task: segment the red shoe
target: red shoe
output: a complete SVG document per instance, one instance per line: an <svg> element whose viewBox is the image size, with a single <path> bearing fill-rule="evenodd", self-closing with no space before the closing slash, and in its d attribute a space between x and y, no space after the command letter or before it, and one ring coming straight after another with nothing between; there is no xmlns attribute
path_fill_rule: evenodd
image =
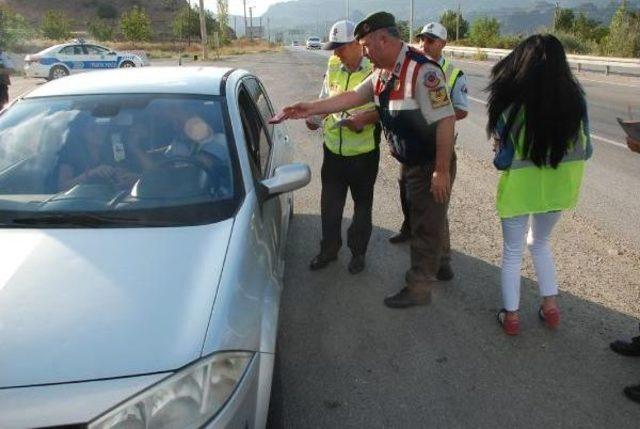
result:
<svg viewBox="0 0 640 429"><path fill-rule="evenodd" d="M541 305L538 314L540 319L551 329L555 329L559 326L560 320L560 310L557 308L552 308L545 311Z"/></svg>
<svg viewBox="0 0 640 429"><path fill-rule="evenodd" d="M502 309L496 314L498 322L502 327L505 334L512 336L519 335L519 319L507 319L506 317L507 313L507 309Z"/></svg>

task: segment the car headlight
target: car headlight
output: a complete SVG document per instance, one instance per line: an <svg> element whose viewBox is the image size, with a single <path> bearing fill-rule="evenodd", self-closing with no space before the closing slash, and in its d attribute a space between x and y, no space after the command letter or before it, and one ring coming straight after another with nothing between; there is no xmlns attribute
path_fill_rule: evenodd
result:
<svg viewBox="0 0 640 429"><path fill-rule="evenodd" d="M212 418L224 405L234 391L250 363L253 353L245 352L220 352L187 367L112 409L89 424L87 429L147 429L198 428Z"/></svg>

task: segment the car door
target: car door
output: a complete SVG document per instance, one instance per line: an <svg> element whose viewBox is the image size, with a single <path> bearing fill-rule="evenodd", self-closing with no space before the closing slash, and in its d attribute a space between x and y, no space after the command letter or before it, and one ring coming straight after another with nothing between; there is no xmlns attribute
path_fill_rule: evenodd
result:
<svg viewBox="0 0 640 429"><path fill-rule="evenodd" d="M86 66L85 60L86 58L86 51L82 45L69 45L60 49L56 57L58 61L64 63L67 68L68 68L70 73L77 73L85 70Z"/></svg>
<svg viewBox="0 0 640 429"><path fill-rule="evenodd" d="M256 187L258 182L272 176L274 168L271 136L267 122L263 119L257 104L249 87L256 84L252 81L244 79L238 92L238 104L253 176ZM283 273L283 263L281 255L281 233L282 205L280 197L276 197L263 202L261 206L259 223L261 227L261 237L268 249L271 271L280 278Z"/></svg>
<svg viewBox="0 0 640 429"><path fill-rule="evenodd" d="M94 69L117 68L118 64L118 59L116 53L106 48L100 46L94 45L85 45L87 52L87 57L86 59L89 69Z"/></svg>

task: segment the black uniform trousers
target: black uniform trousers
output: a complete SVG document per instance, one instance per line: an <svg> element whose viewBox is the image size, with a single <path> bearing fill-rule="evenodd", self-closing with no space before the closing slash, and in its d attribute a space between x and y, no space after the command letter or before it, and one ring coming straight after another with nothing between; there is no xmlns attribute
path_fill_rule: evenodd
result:
<svg viewBox="0 0 640 429"><path fill-rule="evenodd" d="M324 154L321 176L322 187L321 196L321 208L322 230L321 252L325 255L330 256L336 255L342 244L341 233L341 226L344 207L348 190L350 190L354 205L354 212L351 224L347 232L347 244L353 254L364 255L368 245L372 230L372 210L374 187L377 176L380 153L378 146L372 151L364 154L352 156L343 156L335 154L329 150L323 144Z"/></svg>

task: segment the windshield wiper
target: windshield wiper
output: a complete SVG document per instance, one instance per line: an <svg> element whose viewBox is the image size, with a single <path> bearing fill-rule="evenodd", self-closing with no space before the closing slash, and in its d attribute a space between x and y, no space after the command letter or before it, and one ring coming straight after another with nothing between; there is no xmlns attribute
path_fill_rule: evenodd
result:
<svg viewBox="0 0 640 429"><path fill-rule="evenodd" d="M54 215L48 215L14 218L11 222L15 225L47 225L70 226L80 226L92 228L117 225L124 226L128 225L141 227L146 226L152 227L163 226L178 226L183 224L175 221L167 220L153 220L130 217L114 216L110 215L88 214L56 214Z"/></svg>

